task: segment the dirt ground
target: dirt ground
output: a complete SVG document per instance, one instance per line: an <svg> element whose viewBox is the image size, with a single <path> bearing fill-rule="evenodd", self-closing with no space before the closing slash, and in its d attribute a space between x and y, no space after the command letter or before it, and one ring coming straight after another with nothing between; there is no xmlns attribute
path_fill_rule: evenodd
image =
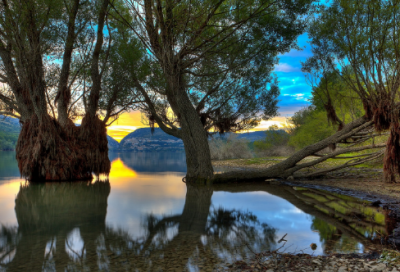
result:
<svg viewBox="0 0 400 272"><path fill-rule="evenodd" d="M366 164L355 167L347 168L330 174L322 178L306 179L302 179L291 181L280 180L281 182L303 186L311 185L312 187L317 186L321 189L331 190L335 188L345 191L350 195L360 195L357 197L373 199L376 198L381 199L382 202L395 204L400 203L400 183L388 184L383 182L383 176L382 165L378 164ZM284 157L269 157L265 158L237 159L217 161L213 161L213 165L217 172L242 169L249 170L254 170L266 168L285 159ZM311 169L305 169L302 171L310 171L334 166L342 162L338 160L332 160ZM314 159L316 158L306 158L305 161Z"/></svg>

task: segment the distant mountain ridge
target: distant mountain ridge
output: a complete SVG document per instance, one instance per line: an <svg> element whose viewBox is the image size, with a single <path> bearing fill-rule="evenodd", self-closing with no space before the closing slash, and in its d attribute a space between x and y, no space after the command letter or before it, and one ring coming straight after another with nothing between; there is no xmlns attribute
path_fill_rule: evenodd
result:
<svg viewBox="0 0 400 272"><path fill-rule="evenodd" d="M119 144L119 150L124 151L183 151L184 148L182 140L175 137L167 134L159 128L155 128L153 135L150 128L140 128L124 137ZM266 135L266 131L254 131L256 132L238 133L234 135L240 139L245 139L252 142L259 140L265 139ZM218 134L211 136L217 138L225 138L229 137L231 133L226 133L222 135Z"/></svg>
<svg viewBox="0 0 400 272"><path fill-rule="evenodd" d="M159 128L154 128L154 133L151 132L151 128L140 128L132 132L123 138L119 145L119 150L128 151L181 151L184 149L182 140L175 137L167 134Z"/></svg>
<svg viewBox="0 0 400 272"><path fill-rule="evenodd" d="M249 141L250 142L252 142L260 140L265 139L266 135L266 131L256 131L252 132L236 133L229 132L221 135L219 134L214 135L213 137L217 137L218 138L220 137L227 138L232 134L233 134L239 139L245 139Z"/></svg>
<svg viewBox="0 0 400 272"><path fill-rule="evenodd" d="M183 151L184 148L182 140L167 134L159 128L155 128L153 133L151 133L151 128L140 128L124 137L120 143L119 143L107 134L108 144L109 151ZM18 119L0 115L0 150L14 150L21 128ZM266 135L265 131L256 131L254 132L240 133L234 134L240 139L245 139L250 142L265 139ZM227 138L231 133L226 133L222 135L217 134L212 136L216 138Z"/></svg>
<svg viewBox="0 0 400 272"><path fill-rule="evenodd" d="M108 145L108 149L111 150L118 150L119 148L119 144L116 140L111 137L112 136L107 135Z"/></svg>

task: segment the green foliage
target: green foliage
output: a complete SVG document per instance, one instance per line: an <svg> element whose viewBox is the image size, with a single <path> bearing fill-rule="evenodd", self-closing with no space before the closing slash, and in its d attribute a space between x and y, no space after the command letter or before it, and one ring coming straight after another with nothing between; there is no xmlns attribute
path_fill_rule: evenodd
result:
<svg viewBox="0 0 400 272"><path fill-rule="evenodd" d="M333 72L323 74L324 75L313 89L311 102L312 106L303 109L295 113L289 121L292 125L290 132L291 136L289 141L289 145L299 149L316 142L320 141L336 132L338 123L328 119L330 114L328 105L330 105L338 118L345 124L364 115L364 110L362 102L356 92L348 86L344 79ZM311 73L311 66L315 64L312 59L303 64L303 71ZM312 74L308 76L312 77Z"/></svg>
<svg viewBox="0 0 400 272"><path fill-rule="evenodd" d="M376 115L386 115L390 111L398 115L397 105L399 88L395 82L399 82L400 76L400 68L398 64L400 60L400 37L398 29L398 19L400 15L400 6L398 1L379 0L375 1L363 0L358 1L332 0L329 4L320 8L320 12L311 23L308 31L311 42L313 56L307 60L303 70L314 77L316 82L320 79L322 81L327 80L332 83L331 74L339 75L345 86L343 94L356 94L365 107L367 117L372 119L373 114L375 120L385 117ZM384 126L381 120L382 128L387 127L388 123Z"/></svg>
<svg viewBox="0 0 400 272"><path fill-rule="evenodd" d="M352 88L348 86L344 79L335 73L331 72L326 74L319 82L317 86L313 87L311 102L318 110L326 111L325 105L329 102L333 107L339 119L346 123L350 122L364 115L365 114L362 102L359 96ZM303 66L304 71L309 63L306 62Z"/></svg>
<svg viewBox="0 0 400 272"><path fill-rule="evenodd" d="M256 151L262 151L270 149L274 147L278 147L287 145L288 141L289 141L290 135L286 132L283 130L279 130L277 126L270 126L266 132L265 131L266 136L264 140L254 142L254 147Z"/></svg>
<svg viewBox="0 0 400 272"><path fill-rule="evenodd" d="M262 118L269 119L277 114L277 99L279 95L278 81L272 72L278 60L278 55L297 47L296 38L305 31L307 14L312 5L312 0L287 1L283 0L273 1L269 0L265 1L248 0L242 1L184 0L182 1L137 1L135 5L128 5L133 19L126 18L132 29L131 36L138 36L143 45L146 60L148 65L145 74L139 66L129 64L131 57L123 58L134 82L136 78L149 95L157 113L167 126L175 125L180 126L176 116L183 114L184 110L179 110L174 92L184 90L193 106L201 117L206 130L217 130L221 132L245 130L256 126ZM174 114L167 115L169 108L174 110Z"/></svg>
<svg viewBox="0 0 400 272"><path fill-rule="evenodd" d="M0 150L14 150L18 139L20 128L19 122L17 119L8 117L0 116Z"/></svg>
<svg viewBox="0 0 400 272"><path fill-rule="evenodd" d="M294 124L295 128L292 134L288 143L289 145L294 147L297 149L303 148L309 145L317 142L335 133L336 132L336 128L329 124L327 120L326 112L311 107L303 110L299 113L296 113L292 120Z"/></svg>

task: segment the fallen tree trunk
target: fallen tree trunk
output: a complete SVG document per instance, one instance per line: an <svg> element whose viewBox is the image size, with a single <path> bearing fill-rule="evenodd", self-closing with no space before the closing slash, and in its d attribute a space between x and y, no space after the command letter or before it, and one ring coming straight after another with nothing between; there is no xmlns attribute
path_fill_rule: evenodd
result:
<svg viewBox="0 0 400 272"><path fill-rule="evenodd" d="M374 122L368 120L366 117L361 117L346 125L339 131L327 138L314 144L308 146L297 152L288 158L281 162L264 169L255 171L249 171L241 170L228 172L214 175L214 179L210 180L214 183L219 183L245 181L253 181L264 180L268 178L286 178L290 177L297 178L303 178L317 176L321 176L327 173L366 162L378 158L379 156L383 156L383 151L379 150L371 154L367 154L363 157L349 161L339 166L324 170L311 172L306 174L297 172L305 168L311 167L327 160L328 159L336 157L337 155L369 149L382 149L386 145L375 145L354 147L350 147L335 151L326 155L320 155L317 153L328 147L339 143L370 130ZM300 163L305 157L318 155L318 159L308 162Z"/></svg>

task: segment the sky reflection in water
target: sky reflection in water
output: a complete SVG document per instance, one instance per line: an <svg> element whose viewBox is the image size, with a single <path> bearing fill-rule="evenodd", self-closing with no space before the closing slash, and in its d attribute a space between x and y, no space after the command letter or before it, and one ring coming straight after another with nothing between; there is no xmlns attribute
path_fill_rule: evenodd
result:
<svg viewBox="0 0 400 272"><path fill-rule="evenodd" d="M260 184L230 185L206 187L188 186L181 181L185 171L184 153L110 153L112 167L108 182L29 184L20 179L13 152L1 152L0 158L0 271L17 271L23 269L58 271L71 270L86 271L109 270L131 270L136 268L146 271L164 271L172 268L193 271L212 269L226 262L252 257L249 247L255 252L274 249L281 246L277 241L287 232L285 251L321 254L331 252L361 252L366 248L376 248L379 241L376 232L385 234L385 214L381 211L355 199L316 190ZM311 243L317 243L317 249L313 252L310 247Z"/></svg>

